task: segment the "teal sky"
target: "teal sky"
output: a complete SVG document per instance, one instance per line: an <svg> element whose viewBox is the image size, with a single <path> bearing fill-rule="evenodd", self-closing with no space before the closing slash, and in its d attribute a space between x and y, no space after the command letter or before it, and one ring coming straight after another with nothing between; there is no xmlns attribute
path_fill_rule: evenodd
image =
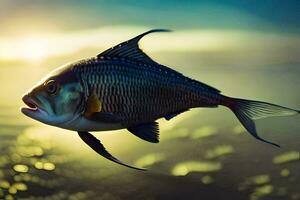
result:
<svg viewBox="0 0 300 200"><path fill-rule="evenodd" d="M38 28L42 25L47 25L44 31L56 29L63 30L72 30L89 29L97 27L120 25L146 25L149 27L164 27L178 30L179 29L228 29L251 30L269 32L279 32L298 33L300 30L300 1L296 0L283 1L277 0L247 0L243 1L229 0L212 0L196 1L188 0L184 1L174 0L169 0L161 1L157 0L147 1L138 1L130 0L126 1L114 0L108 1L100 0L78 1L40 1L26 0L22 1L10 0L0 0L0 14L1 34L16 34L17 30L21 28L33 29Z"/></svg>
<svg viewBox="0 0 300 200"><path fill-rule="evenodd" d="M243 55L248 55L248 60L270 60L277 63L298 62L300 36L300 0L283 1L277 0L245 0L241 1L233 0L207 0L197 1L187 0L183 1L175 0L150 0L141 1L129 0L125 1L117 0L106 1L102 0L90 0L86 1L72 0L63 1L55 0L50 1L24 0L20 1L14 0L0 0L0 22L1 26L0 39L0 60L18 60L27 59L35 60L54 56L73 55L77 52L86 52L86 55L93 55L94 51L88 53L87 49L96 49L100 51L137 34L152 28L167 28L176 32L165 37L161 35L159 40L151 39L151 44L145 47L150 50L181 51L208 51L214 55L221 55L216 60L239 57L244 60ZM256 55L266 55L263 59Z"/></svg>

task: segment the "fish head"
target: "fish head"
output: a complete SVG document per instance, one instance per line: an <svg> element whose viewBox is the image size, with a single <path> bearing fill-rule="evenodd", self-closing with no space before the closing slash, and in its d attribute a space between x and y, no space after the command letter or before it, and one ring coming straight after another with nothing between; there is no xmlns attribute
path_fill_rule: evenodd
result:
<svg viewBox="0 0 300 200"><path fill-rule="evenodd" d="M67 123L79 116L82 105L83 97L83 88L80 83L75 73L70 70L63 69L59 69L51 73L47 76L39 83L23 96L22 100L28 107L21 108L21 112L27 116L43 123L55 126L59 126L63 124Z"/></svg>

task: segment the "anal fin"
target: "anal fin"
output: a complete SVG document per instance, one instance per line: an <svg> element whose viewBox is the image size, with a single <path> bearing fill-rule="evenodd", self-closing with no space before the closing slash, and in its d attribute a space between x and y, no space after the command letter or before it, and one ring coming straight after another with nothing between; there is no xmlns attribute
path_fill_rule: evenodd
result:
<svg viewBox="0 0 300 200"><path fill-rule="evenodd" d="M136 136L140 138L149 142L156 143L160 142L159 141L159 127L157 122L148 122L150 123L145 123L134 126L128 128L128 132L129 131Z"/></svg>

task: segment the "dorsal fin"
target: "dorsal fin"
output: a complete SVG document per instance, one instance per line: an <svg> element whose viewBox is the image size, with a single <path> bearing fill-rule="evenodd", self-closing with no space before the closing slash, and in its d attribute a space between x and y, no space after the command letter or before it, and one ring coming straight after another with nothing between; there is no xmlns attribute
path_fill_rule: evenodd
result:
<svg viewBox="0 0 300 200"><path fill-rule="evenodd" d="M170 32L170 30L164 29L154 29L143 33L127 41L121 43L97 55L98 58L104 57L116 57L132 59L143 62L151 64L158 64L154 61L140 49L138 44L140 39L144 37L145 35L156 32Z"/></svg>

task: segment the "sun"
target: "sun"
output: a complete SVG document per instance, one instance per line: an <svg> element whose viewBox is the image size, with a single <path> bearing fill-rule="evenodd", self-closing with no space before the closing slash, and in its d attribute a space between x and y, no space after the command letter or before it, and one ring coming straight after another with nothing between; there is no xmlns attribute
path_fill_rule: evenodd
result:
<svg viewBox="0 0 300 200"><path fill-rule="evenodd" d="M25 59L32 61L40 61L46 58L47 56L47 45L45 41L39 38L35 38L33 37L31 38L27 38L22 41L20 45L20 46L22 49L23 55L21 56Z"/></svg>

